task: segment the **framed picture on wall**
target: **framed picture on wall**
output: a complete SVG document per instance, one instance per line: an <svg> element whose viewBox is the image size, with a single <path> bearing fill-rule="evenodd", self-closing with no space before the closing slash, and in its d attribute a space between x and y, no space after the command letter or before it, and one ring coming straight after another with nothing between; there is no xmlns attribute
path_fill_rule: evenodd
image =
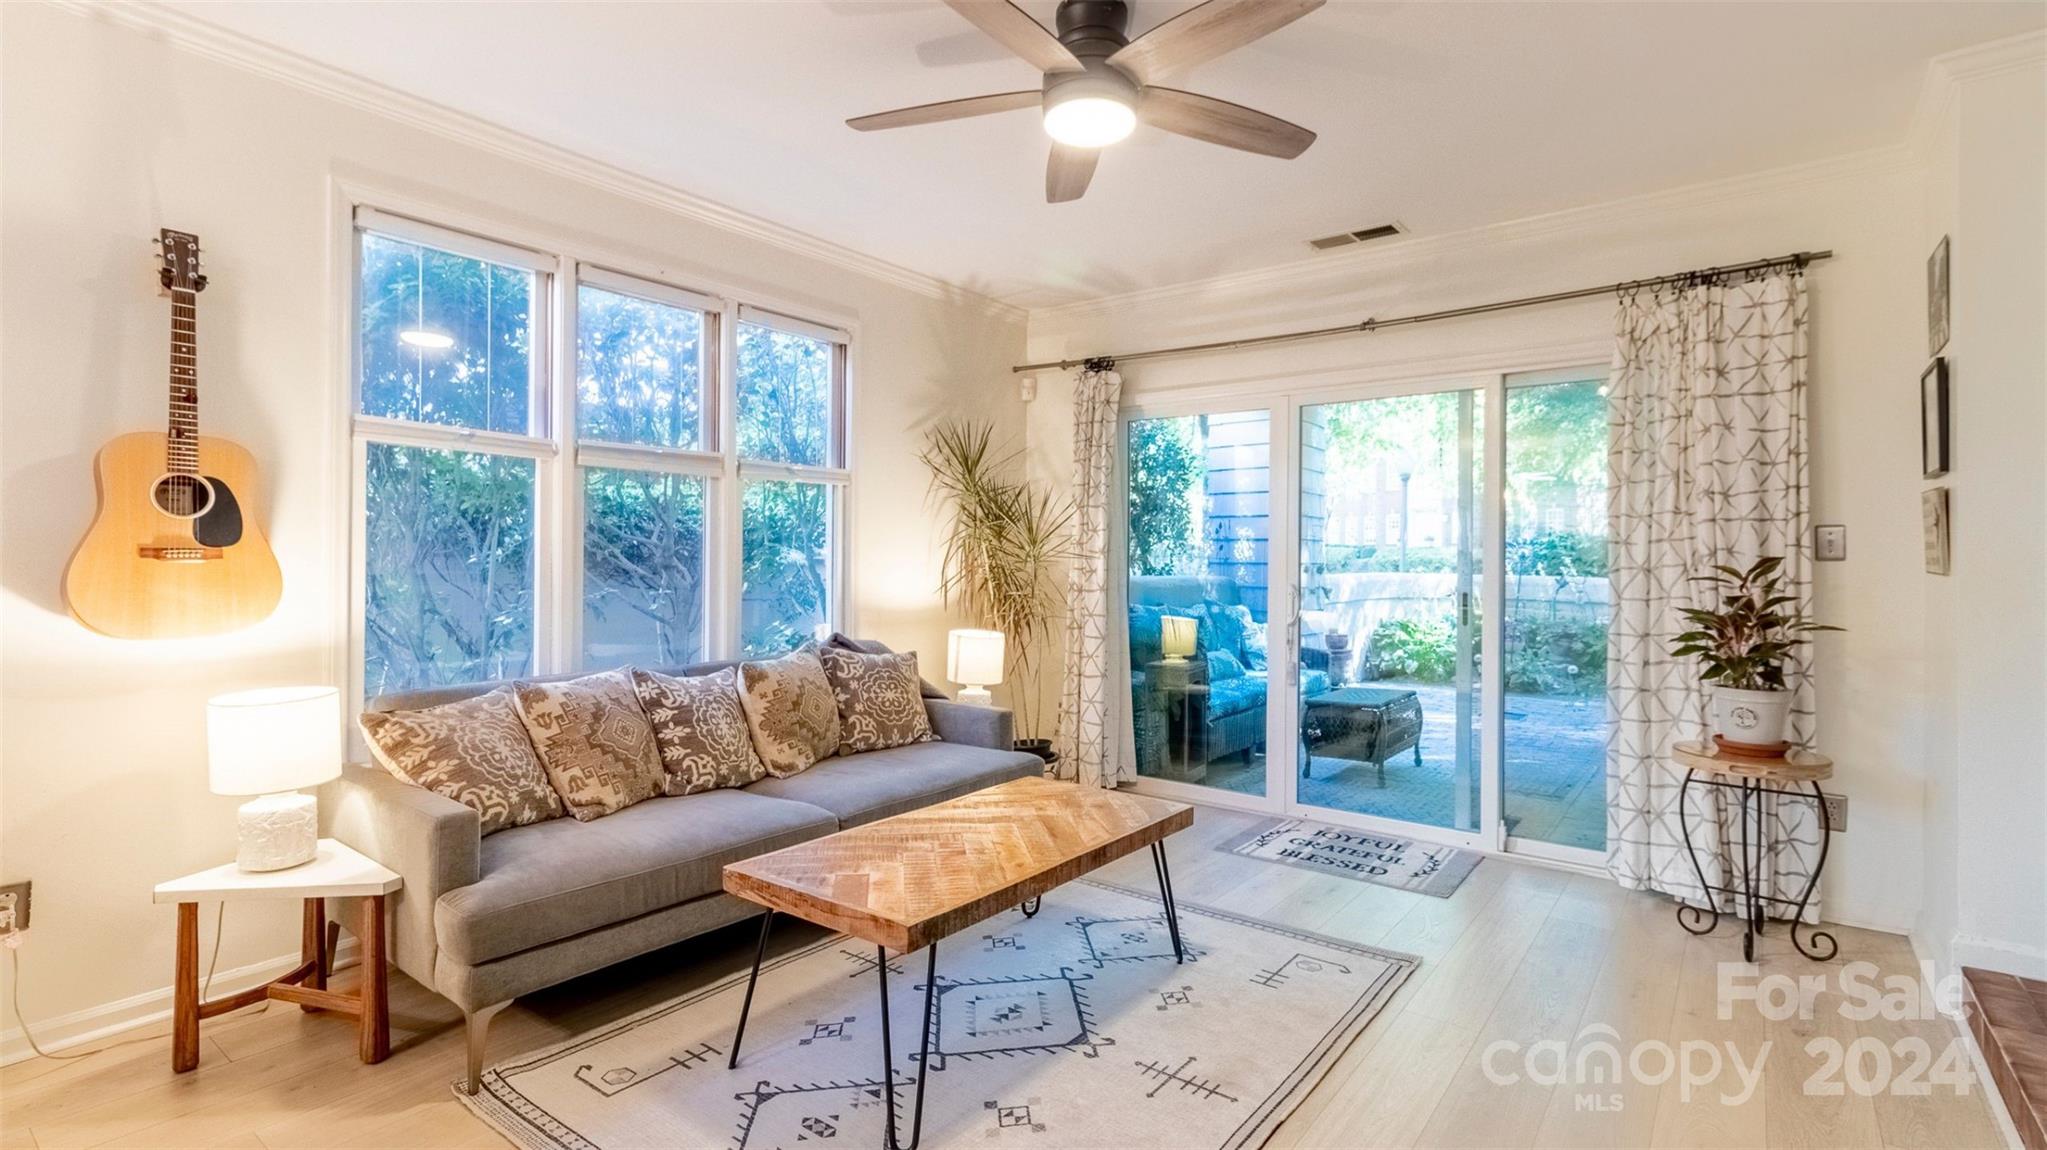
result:
<svg viewBox="0 0 2047 1150"><path fill-rule="evenodd" d="M1950 246L1949 237L1944 236L1929 258L1927 267L1929 342L1929 355L1938 355L1948 343L1950 331L1949 288L1949 268Z"/></svg>
<svg viewBox="0 0 2047 1150"><path fill-rule="evenodd" d="M1949 488L1937 487L1922 492L1922 522L1924 537L1925 568L1928 573L1946 576L1950 573L1950 511Z"/></svg>
<svg viewBox="0 0 2047 1150"><path fill-rule="evenodd" d="M1936 357L1921 376L1922 452L1923 478L1937 478L1947 474L1950 465L1949 402L1949 381L1945 357Z"/></svg>

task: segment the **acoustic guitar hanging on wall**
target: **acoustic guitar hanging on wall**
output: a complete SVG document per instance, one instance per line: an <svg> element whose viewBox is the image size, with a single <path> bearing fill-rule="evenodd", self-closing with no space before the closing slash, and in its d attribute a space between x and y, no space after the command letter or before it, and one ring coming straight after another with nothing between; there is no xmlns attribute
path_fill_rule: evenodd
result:
<svg viewBox="0 0 2047 1150"><path fill-rule="evenodd" d="M281 572L259 525L255 502L256 466L250 453L234 442L198 434L197 297L207 284L200 270L197 236L164 228L158 241L162 249L161 284L171 301L168 431L125 434L106 443L95 460L98 506L94 522L72 558L64 582L70 611L86 626L113 637L142 639L192 637L250 626L271 614L281 597Z"/></svg>

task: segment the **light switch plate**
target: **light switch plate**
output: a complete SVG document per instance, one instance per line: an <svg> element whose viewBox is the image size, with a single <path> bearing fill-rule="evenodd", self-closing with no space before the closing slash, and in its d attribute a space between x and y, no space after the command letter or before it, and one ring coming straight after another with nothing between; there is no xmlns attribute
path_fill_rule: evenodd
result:
<svg viewBox="0 0 2047 1150"><path fill-rule="evenodd" d="M1815 528L1815 558L1819 561L1844 561L1847 555L1846 530L1845 525L1820 525Z"/></svg>

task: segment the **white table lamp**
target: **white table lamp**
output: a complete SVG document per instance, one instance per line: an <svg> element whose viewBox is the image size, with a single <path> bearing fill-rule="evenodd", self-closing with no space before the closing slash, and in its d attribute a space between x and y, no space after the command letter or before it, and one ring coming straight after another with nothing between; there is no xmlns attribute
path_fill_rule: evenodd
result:
<svg viewBox="0 0 2047 1150"><path fill-rule="evenodd" d="M985 687L1002 683L1005 658L1005 636L1001 631L970 629L956 629L949 632L948 643L947 678L961 685L958 702L985 706L991 704L992 696Z"/></svg>
<svg viewBox="0 0 2047 1150"><path fill-rule="evenodd" d="M1167 615L1161 617L1161 650L1166 662L1181 662L1196 652L1198 620L1192 617Z"/></svg>
<svg viewBox="0 0 2047 1150"><path fill-rule="evenodd" d="M317 851L318 828L315 796L297 791L339 777L342 763L340 698L333 687L282 687L218 695L207 702L207 717L210 790L215 794L260 796L239 807L237 866L244 871L277 871L312 860Z"/></svg>

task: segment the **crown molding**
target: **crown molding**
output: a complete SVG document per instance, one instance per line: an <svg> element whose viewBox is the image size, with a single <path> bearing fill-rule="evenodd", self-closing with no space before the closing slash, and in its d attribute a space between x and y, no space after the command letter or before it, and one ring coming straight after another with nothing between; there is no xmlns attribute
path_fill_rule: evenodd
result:
<svg viewBox="0 0 2047 1150"><path fill-rule="evenodd" d="M2047 65L2047 28L1945 53L1929 61L1908 135L1908 145L1919 160L1930 160L1938 134L1960 85L2026 68Z"/></svg>
<svg viewBox="0 0 2047 1150"><path fill-rule="evenodd" d="M1738 200L1765 197L1811 186L1867 180L1917 168L1920 160L1911 147L1899 144L1778 168L1448 233L1374 244L1363 250L1340 251L1240 272L1032 310L1031 322L1057 325L1069 317L1150 306L1190 303L1225 295L1253 294L1305 283L1342 284L1374 272L1427 263L1462 253L1528 243L1597 227L1622 224Z"/></svg>
<svg viewBox="0 0 2047 1150"><path fill-rule="evenodd" d="M1009 320L1021 321L1029 315L1025 308L739 210L669 184L249 37L174 9L126 0L45 0L54 7L141 33L169 46L657 208L932 298L962 303Z"/></svg>

